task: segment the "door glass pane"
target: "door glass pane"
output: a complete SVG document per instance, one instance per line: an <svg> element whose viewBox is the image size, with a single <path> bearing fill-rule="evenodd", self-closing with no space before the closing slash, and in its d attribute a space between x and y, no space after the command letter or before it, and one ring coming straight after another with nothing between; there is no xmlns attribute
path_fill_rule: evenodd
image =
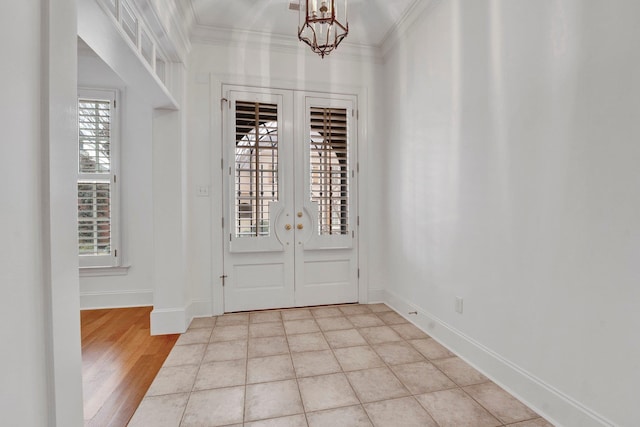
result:
<svg viewBox="0 0 640 427"><path fill-rule="evenodd" d="M270 203L278 201L278 117L277 105L272 104L236 101L235 132L236 147L235 153L235 237L270 236Z"/></svg>
<svg viewBox="0 0 640 427"><path fill-rule="evenodd" d="M318 211L319 235L343 235L348 233L349 203L349 162L347 110L338 108L323 108L311 107L310 112L310 187L311 201L317 203Z"/></svg>

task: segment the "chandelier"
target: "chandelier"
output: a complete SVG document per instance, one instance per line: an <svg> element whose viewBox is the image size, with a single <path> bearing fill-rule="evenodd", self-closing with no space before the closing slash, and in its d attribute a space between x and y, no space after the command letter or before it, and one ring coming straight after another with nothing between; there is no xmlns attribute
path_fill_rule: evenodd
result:
<svg viewBox="0 0 640 427"><path fill-rule="evenodd" d="M298 31L299 39L311 47L312 51L318 54L323 58L337 48L341 41L348 35L349 27L347 20L347 0L300 0L299 11L300 19Z"/></svg>

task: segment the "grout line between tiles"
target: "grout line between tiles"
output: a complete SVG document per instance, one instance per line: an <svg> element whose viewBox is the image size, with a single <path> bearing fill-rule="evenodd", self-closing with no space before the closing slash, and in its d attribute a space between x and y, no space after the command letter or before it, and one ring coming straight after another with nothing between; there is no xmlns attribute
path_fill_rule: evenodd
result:
<svg viewBox="0 0 640 427"><path fill-rule="evenodd" d="M360 406L367 417L367 418L373 427L375 425L369 414L365 409L362 401L356 392L348 376L341 365L339 360L336 356L334 349L329 342L325 334L326 330L325 332L318 324L318 327L323 338L327 344L334 358L337 362L339 367L354 395L358 400ZM342 310L340 310L344 318L351 324L357 332L357 328L353 324L348 318ZM356 406L354 405L347 405L350 406ZM366 340L367 339L363 337Z"/></svg>
<svg viewBox="0 0 640 427"><path fill-rule="evenodd" d="M361 335L366 343L366 347L370 348L380 359L383 365L399 382L408 394L407 396L402 396L395 398L375 400L370 402L366 402L367 404L410 397L437 423L431 413L420 402L416 396L424 394L436 393L441 391L459 389L463 391L464 395L470 398L499 422L501 426L508 425L465 390L461 385L443 371L434 361L443 360L450 357L430 359L415 347L409 340L419 338L406 338L398 333L393 327L401 323L388 323L381 318L380 314L392 312L400 314L393 310L374 312L368 306L369 313L357 313L347 314L339 308L344 305L330 305L316 308L337 308L340 313L334 315L317 317L312 307L307 309L311 312L311 318L289 319L287 321L313 320L315 325L318 327L318 331L289 334L284 327L285 318L281 314L286 310L272 310L280 313L280 319L276 321L260 322L254 324L275 323L280 323L284 332L284 336L287 348L287 353L280 353L288 355L293 371L295 381L298 388L298 394L302 408L302 413L297 415L304 415L308 427L309 419L308 415L312 413L351 407L358 406L362 409L370 422L374 425L373 421L364 407L365 402L359 397L349 379L348 373L361 371L374 368L365 368L345 371L342 365L336 355L335 348L330 345L326 335L327 332L331 332L334 330L325 330L321 328L317 321L318 319L327 318L343 317L351 323L349 317L367 314L372 315L381 320L385 324L380 326L386 326L392 329L400 337L400 341L392 341L394 342L407 344L413 350L419 353L423 360L431 365L439 372L452 382L455 386L424 393L420 393L414 394L397 375L391 366L401 366L420 362L410 362L398 364L390 364L381 357L373 346L386 343L386 341L381 343L373 344L367 336ZM307 411L302 395L300 387L299 379L304 378L310 378L328 375L336 374L340 373L346 378L351 390L357 398L360 404L355 405L346 405L315 411ZM289 340L290 336L309 334L314 334L319 333L327 345L330 352L334 359L337 363L340 371L329 374L321 374L302 377L298 375L293 362L293 354ZM249 347L250 335L251 315L257 311L247 312L248 318L247 324L246 347L244 356L245 362L244 401L243 402L242 415L243 423L249 422L246 418L248 377ZM212 344L211 338L216 327L229 326L234 325L218 325L218 318L223 316L213 316L215 320L209 335L209 341L205 345L205 350L202 355L191 389L180 419L180 424L184 423L184 418L197 378L204 363L204 359L207 353L208 346ZM352 324L352 329L358 332L364 328L377 326L363 326L359 327ZM537 415L529 419L521 420L516 422L525 422L543 418ZM463 387L489 383L490 379L474 384L470 384ZM361 344L359 345L351 345L338 348L349 348L365 346ZM297 354L315 352L320 350L307 350L302 352L296 352ZM275 338L283 335L276 336L260 337L253 338ZM273 382L274 381L266 381L258 384ZM338 329L334 331L342 331L348 329ZM451 357L458 357L453 352ZM273 417L266 420L273 419L282 417ZM431 338L427 333L425 338ZM403 322L411 325L411 322ZM219 387L220 389L229 387ZM365 307L367 305L359 305Z"/></svg>
<svg viewBox="0 0 640 427"><path fill-rule="evenodd" d="M364 336L365 341L368 343L371 348L380 358L386 367L405 389L410 395L404 397L409 397L417 403L419 407L423 409L434 422L438 426L440 425L433 416L427 409L423 407L415 396L402 381L391 367L392 365L388 364L378 353L374 348L372 343ZM402 337L395 329L391 328L394 332L400 336L401 340L408 344L413 349L417 351L413 345ZM381 318L375 313L375 315L382 320L386 327L391 327ZM424 359L428 361L428 359L420 352L418 352ZM379 401L389 400L393 400L391 399L383 399ZM374 402L367 402L370 403L376 403ZM369 414L367 413L365 408L365 413ZM371 421L373 425L373 420L371 420Z"/></svg>
<svg viewBox="0 0 640 427"><path fill-rule="evenodd" d="M246 344L245 357L245 373L244 371L245 376L243 397L242 410L242 420L243 426L246 421L247 395L247 391L248 373L249 375L248 368L248 363L249 359L248 355L249 351L249 346L250 322L251 320L249 315L247 330Z"/></svg>

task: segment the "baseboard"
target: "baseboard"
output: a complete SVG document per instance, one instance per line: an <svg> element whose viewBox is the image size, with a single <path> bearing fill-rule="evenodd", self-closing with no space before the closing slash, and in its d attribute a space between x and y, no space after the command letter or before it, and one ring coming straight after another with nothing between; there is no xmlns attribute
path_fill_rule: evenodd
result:
<svg viewBox="0 0 640 427"><path fill-rule="evenodd" d="M132 307L149 306L153 305L153 290L138 290L134 291L119 291L97 292L80 292L80 307L82 310L91 309L119 308Z"/></svg>
<svg viewBox="0 0 640 427"><path fill-rule="evenodd" d="M385 302L385 290L381 289L369 289L368 294L368 302L369 304L376 303Z"/></svg>
<svg viewBox="0 0 640 427"><path fill-rule="evenodd" d="M151 313L151 335L178 334L184 333L187 329L194 317L205 317L212 316L212 311L211 302L207 300L193 300L186 308L154 309Z"/></svg>
<svg viewBox="0 0 640 427"><path fill-rule="evenodd" d="M414 324L475 368L558 427L565 426L598 427L613 426L613 423L550 385L439 319L420 307L390 291L384 290L383 301Z"/></svg>
<svg viewBox="0 0 640 427"><path fill-rule="evenodd" d="M210 300L194 300L188 307L186 312L187 316L187 328L191 322L194 318L203 317L212 317L212 308Z"/></svg>
<svg viewBox="0 0 640 427"><path fill-rule="evenodd" d="M186 308L158 309L154 308L154 309L151 313L151 335L180 334L185 332L187 328L186 317Z"/></svg>

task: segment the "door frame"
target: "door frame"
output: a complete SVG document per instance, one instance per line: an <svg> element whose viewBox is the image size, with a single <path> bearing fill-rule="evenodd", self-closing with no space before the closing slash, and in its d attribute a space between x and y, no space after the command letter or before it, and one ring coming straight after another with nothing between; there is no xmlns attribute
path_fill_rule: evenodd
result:
<svg viewBox="0 0 640 427"><path fill-rule="evenodd" d="M232 76L209 73L210 104L211 170L212 197L210 197L211 207L211 293L212 315L220 315L224 313L224 291L223 287L224 263L223 219L224 215L223 147L223 108L228 108L223 91L226 85L260 89L280 89L298 91L341 94L355 96L357 105L357 147L356 170L358 174L356 204L359 213L364 212L363 208L369 206L369 196L361 182L367 182L368 174L367 160L369 151L368 134L368 93L366 88L361 86L306 82L299 82L275 79L265 84L263 77L241 76ZM358 248L357 261L359 271L358 282L358 303L369 303L368 245L369 241L369 223L365 215L360 215L356 236Z"/></svg>

